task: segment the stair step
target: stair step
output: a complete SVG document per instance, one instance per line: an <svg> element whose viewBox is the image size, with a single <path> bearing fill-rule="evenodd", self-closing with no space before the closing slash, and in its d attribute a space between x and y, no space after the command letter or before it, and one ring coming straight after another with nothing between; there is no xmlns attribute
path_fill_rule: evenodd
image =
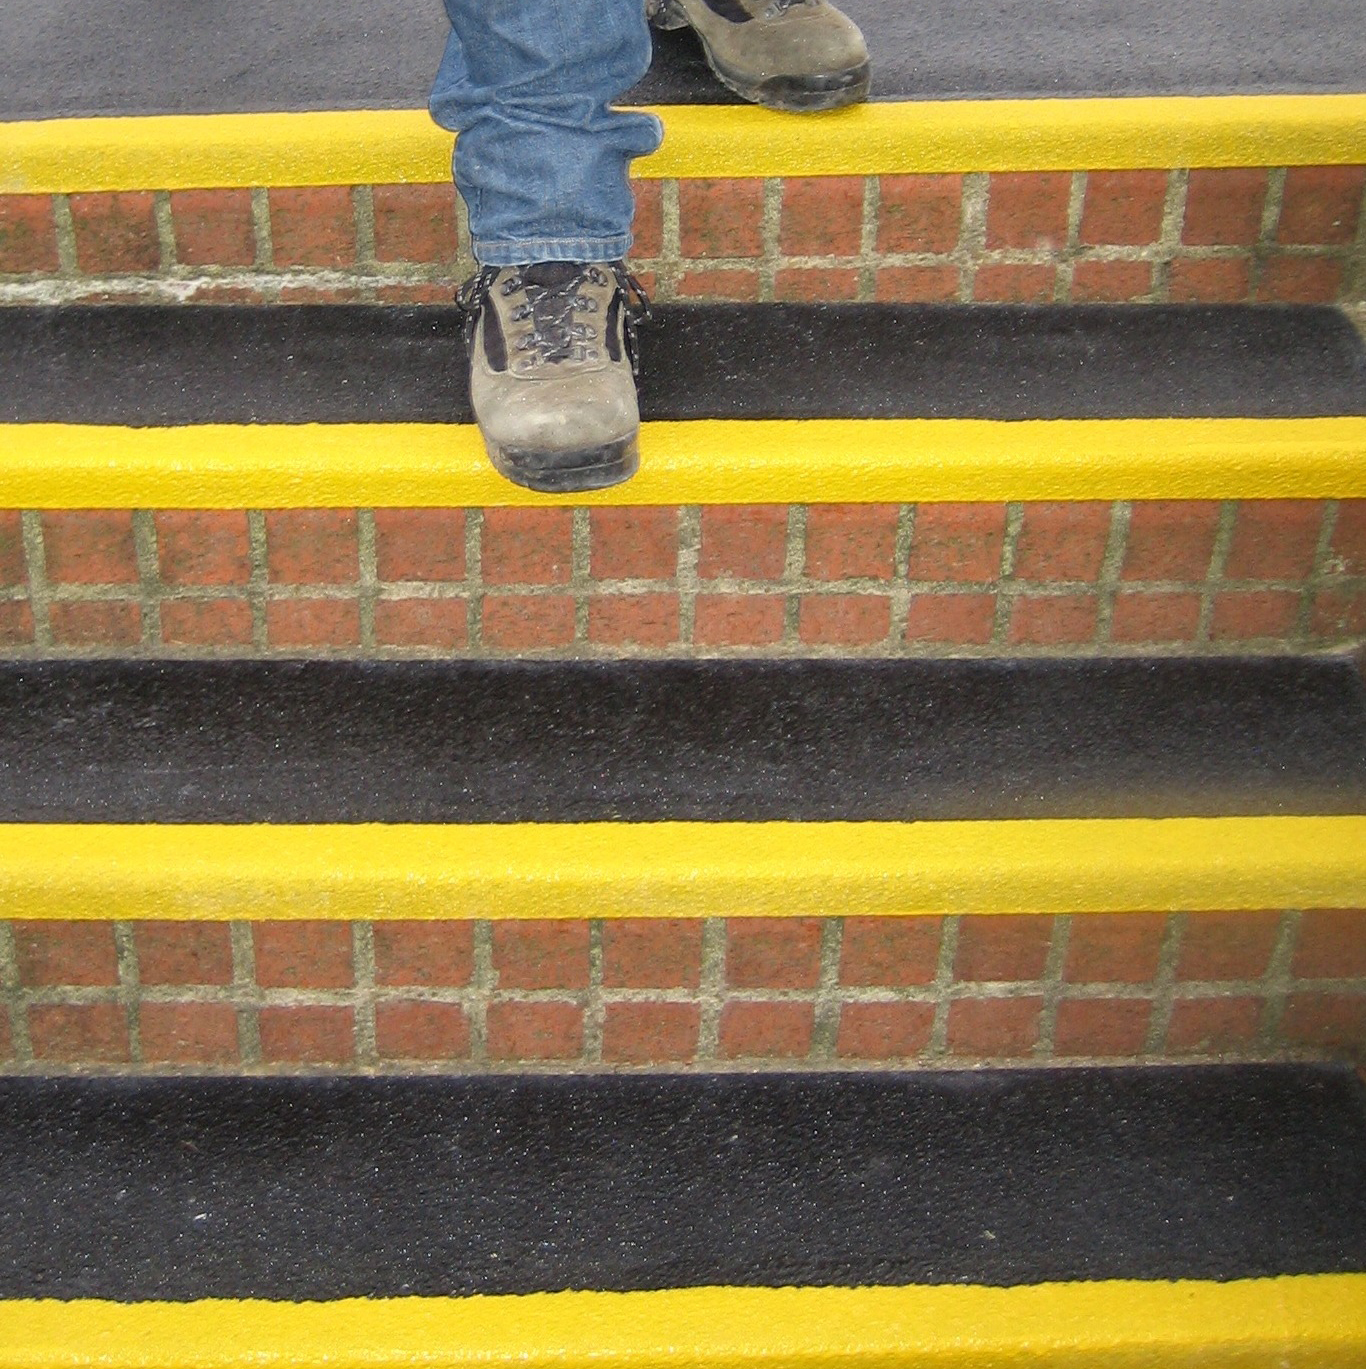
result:
<svg viewBox="0 0 1366 1369"><path fill-rule="evenodd" d="M642 337L643 472L633 483L573 502L625 504L1065 499L1348 497L1366 494L1366 347L1342 314L1326 308L1054 306L666 306ZM243 308L110 306L12 310L0 346L0 415L9 458L0 477L0 503L16 507L187 507L567 503L517 489L492 474L470 422L459 320L454 309L354 307Z"/></svg>
<svg viewBox="0 0 1366 1369"><path fill-rule="evenodd" d="M0 1361L9 1369L157 1365L217 1369L326 1360L334 1365L503 1364L737 1365L860 1358L888 1365L1350 1364L1366 1350L1366 1093L1345 1068L1267 1067L634 1078L9 1080L0 1083L0 1120L6 1164L0 1177Z"/></svg>

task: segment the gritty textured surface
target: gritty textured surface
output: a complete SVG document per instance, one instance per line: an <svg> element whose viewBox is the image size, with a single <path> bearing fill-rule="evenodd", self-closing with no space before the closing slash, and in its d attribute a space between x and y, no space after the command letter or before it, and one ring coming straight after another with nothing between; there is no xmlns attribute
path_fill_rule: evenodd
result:
<svg viewBox="0 0 1366 1369"><path fill-rule="evenodd" d="M66 0L12 0L0 15L0 118L312 108L414 107L424 105L447 31L439 0L344 1L322 8L296 0L262 9L239 0L189 8L166 1L103 0L95 9ZM1142 6L1063 0L1044 6L1016 0L974 9L943 0L907 6L896 0L844 0L844 8L863 28L874 56L875 99L1359 90L1366 61L1366 39L1355 0L1222 0L1199 6L1168 0ZM631 97L642 102L722 101L730 98L709 75L690 32L657 35L655 67Z"/></svg>
<svg viewBox="0 0 1366 1369"><path fill-rule="evenodd" d="M1366 413L1366 348L1346 317L1329 307L1184 306L726 305L664 307L642 334L642 408L645 419L762 418L984 418L1309 417ZM459 314L452 309L363 306L212 307L208 306L77 306L10 310L0 340L0 421L176 425L210 422L470 422Z"/></svg>
<svg viewBox="0 0 1366 1369"><path fill-rule="evenodd" d="M0 1295L124 1300L259 1297L305 1299L718 1285L984 1283L1121 1278L1233 1278L1366 1270L1366 1098L1350 1072L1304 1067L945 1074L925 1077L662 1077L653 1079L4 1081L0 1089L5 1165L0 1175Z"/></svg>
<svg viewBox="0 0 1366 1369"><path fill-rule="evenodd" d="M1348 813L1366 811L1366 717L1361 679L1347 661L1232 661L540 663L13 663L0 672L0 813L4 821L432 822L909 819Z"/></svg>

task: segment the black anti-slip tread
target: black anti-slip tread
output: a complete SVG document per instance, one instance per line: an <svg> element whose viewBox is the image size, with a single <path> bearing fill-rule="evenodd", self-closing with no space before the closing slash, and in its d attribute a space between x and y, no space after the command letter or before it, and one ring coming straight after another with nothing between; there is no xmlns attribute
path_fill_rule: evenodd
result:
<svg viewBox="0 0 1366 1369"><path fill-rule="evenodd" d="M1366 688L1343 659L1194 660L551 662L11 662L0 665L0 822L392 822L894 820L1366 813Z"/></svg>
<svg viewBox="0 0 1366 1369"><path fill-rule="evenodd" d="M646 420L913 417L1023 419L1175 417L1313 417L1366 413L1366 347L1345 316L1332 308L1303 306L1188 306L826 305L666 305L642 332L641 404ZM470 420L459 315L453 308L368 306L213 307L209 306L72 306L8 310L0 338L0 421L172 425L214 422L465 422Z"/></svg>
<svg viewBox="0 0 1366 1369"><path fill-rule="evenodd" d="M423 107L448 29L439 0L279 0L267 7L241 0L187 6L175 0L8 0L0 9L0 119L93 115ZM1003 97L1359 91L1366 66L1366 34L1357 0L1151 0L1142 5L1072 0L1041 6L1033 0L998 0L992 5L965 6L956 0L842 0L842 6L863 28L873 55L873 98L894 100ZM728 103L735 99L710 76L691 32L656 34L654 66L627 100L650 103Z"/></svg>
<svg viewBox="0 0 1366 1369"><path fill-rule="evenodd" d="M1232 1278L1366 1271L1366 1090L1350 1071L1328 1067L1243 1066L830 1075L327 1079L4 1079L0 1088L0 1296L182 1301L207 1297L290 1299L675 1287L951 1283L1005 1285L1058 1280Z"/></svg>

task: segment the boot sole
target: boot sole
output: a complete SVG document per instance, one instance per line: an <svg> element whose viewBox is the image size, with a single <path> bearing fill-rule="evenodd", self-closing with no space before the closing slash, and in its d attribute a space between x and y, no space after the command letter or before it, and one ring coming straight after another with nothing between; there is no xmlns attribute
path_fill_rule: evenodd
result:
<svg viewBox="0 0 1366 1369"><path fill-rule="evenodd" d="M514 484L540 493L559 494L581 493L610 487L624 482L633 476L639 468L638 438L632 438L570 453L502 447L486 442L486 450L496 470Z"/></svg>

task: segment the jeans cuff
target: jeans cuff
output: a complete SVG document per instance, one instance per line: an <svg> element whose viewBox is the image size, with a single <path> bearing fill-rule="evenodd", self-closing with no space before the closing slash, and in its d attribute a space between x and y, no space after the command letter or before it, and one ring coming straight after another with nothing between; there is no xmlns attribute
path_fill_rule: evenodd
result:
<svg viewBox="0 0 1366 1369"><path fill-rule="evenodd" d="M629 232L609 237L587 238L550 238L489 242L476 239L473 244L473 256L483 266L503 267L549 261L610 262L625 258L632 244L632 236Z"/></svg>

